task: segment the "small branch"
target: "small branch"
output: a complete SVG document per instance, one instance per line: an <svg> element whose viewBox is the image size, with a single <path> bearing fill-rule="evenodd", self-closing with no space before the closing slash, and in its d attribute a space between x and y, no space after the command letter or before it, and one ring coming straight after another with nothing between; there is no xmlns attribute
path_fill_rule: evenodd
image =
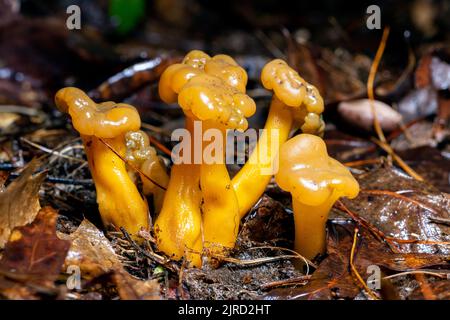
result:
<svg viewBox="0 0 450 320"><path fill-rule="evenodd" d="M356 268L353 262L354 262L354 258L355 252L358 236L359 229L355 227L353 242L350 255L350 266L352 271L356 277L359 282L373 300L379 300L378 296L368 287L366 283L362 278Z"/></svg>

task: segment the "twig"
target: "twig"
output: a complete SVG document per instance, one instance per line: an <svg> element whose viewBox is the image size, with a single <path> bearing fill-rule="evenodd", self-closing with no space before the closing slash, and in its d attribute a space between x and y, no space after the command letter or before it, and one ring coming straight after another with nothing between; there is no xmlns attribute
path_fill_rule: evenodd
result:
<svg viewBox="0 0 450 320"><path fill-rule="evenodd" d="M381 40L374 59L370 69L370 71L367 83L367 90L373 116L374 120L374 127L377 134L381 142L387 142L383 132L381 127L375 110L374 99L374 82L378 67L384 52L384 51L389 34L390 28L385 26Z"/></svg>
<svg viewBox="0 0 450 320"><path fill-rule="evenodd" d="M275 281L264 284L263 284L259 287L263 290L265 290L270 289L275 287L286 286L294 285L303 284L307 283L311 278L311 275L305 275L303 276L297 277L283 280Z"/></svg>
<svg viewBox="0 0 450 320"><path fill-rule="evenodd" d="M428 219L435 223L442 224L444 224L450 226L450 219L443 218L439 217L429 217Z"/></svg>
<svg viewBox="0 0 450 320"><path fill-rule="evenodd" d="M366 283L362 278L356 268L353 262L354 262L354 258L355 252L358 236L359 229L355 227L353 242L350 255L350 266L352 271L360 283L372 299L377 300L379 300L378 296L368 287Z"/></svg>
<svg viewBox="0 0 450 320"><path fill-rule="evenodd" d="M388 143L381 141L375 138L371 138L371 140L375 143L390 155L406 173L415 179L419 181L424 181L424 179L417 173L399 157Z"/></svg>
<svg viewBox="0 0 450 320"><path fill-rule="evenodd" d="M299 253L291 249L282 247L272 246L256 246L248 249L251 250L264 249L277 250L290 252L293 254L304 260L307 265L306 275L307 274L308 276L309 272L309 265L315 268L316 270L318 267L319 266L313 263L313 262L299 254Z"/></svg>
<svg viewBox="0 0 450 320"><path fill-rule="evenodd" d="M383 277L383 279L390 279L406 275L415 274L426 274L430 275L444 279L446 279L448 275L447 273L440 273L422 270L412 270L414 271L409 271L397 273L392 275Z"/></svg>
<svg viewBox="0 0 450 320"><path fill-rule="evenodd" d="M152 144L156 146L156 148L157 148L170 157L172 156L172 152L164 145L155 138L153 136L149 135L148 134L149 139Z"/></svg>
<svg viewBox="0 0 450 320"><path fill-rule="evenodd" d="M345 166L350 167L356 167L365 165L370 164L374 164L381 163L383 160L379 158L375 158L377 159L369 159L353 161L343 163Z"/></svg>
<svg viewBox="0 0 450 320"><path fill-rule="evenodd" d="M71 160L74 161L83 163L86 162L85 160L69 156L65 155L62 153L48 148L33 142L23 137L22 136L21 140L35 148L36 148L46 153Z"/></svg>
<svg viewBox="0 0 450 320"><path fill-rule="evenodd" d="M167 265L167 264L170 260L154 253L152 253L148 252L139 246L130 236L126 230L122 227L120 229L123 235L132 246L135 249L146 257L158 263L163 265Z"/></svg>

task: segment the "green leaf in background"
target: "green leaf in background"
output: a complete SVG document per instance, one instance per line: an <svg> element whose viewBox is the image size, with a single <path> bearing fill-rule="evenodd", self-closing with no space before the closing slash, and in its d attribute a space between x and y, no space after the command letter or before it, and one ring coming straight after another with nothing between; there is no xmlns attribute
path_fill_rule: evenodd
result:
<svg viewBox="0 0 450 320"><path fill-rule="evenodd" d="M122 35L126 34L135 28L143 16L145 12L145 4L146 0L110 0L109 5L109 14L111 18L115 19L117 26L117 32Z"/></svg>

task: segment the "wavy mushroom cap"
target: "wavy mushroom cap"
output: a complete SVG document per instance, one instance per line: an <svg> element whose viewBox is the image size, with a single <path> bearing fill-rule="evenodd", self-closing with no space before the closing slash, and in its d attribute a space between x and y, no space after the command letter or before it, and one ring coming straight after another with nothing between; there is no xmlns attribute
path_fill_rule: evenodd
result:
<svg viewBox="0 0 450 320"><path fill-rule="evenodd" d="M324 109L324 104L323 99L317 89L312 85L308 83L293 69L284 61L280 59L275 59L264 66L261 75L261 80L264 87L269 90L273 90L277 98L285 104L290 107L296 108L294 116L300 123L305 133L322 133L324 124L320 116Z"/></svg>
<svg viewBox="0 0 450 320"><path fill-rule="evenodd" d="M222 79L231 86L236 87L240 92L245 92L245 88L247 83L247 75L244 69L239 66L230 56L224 55L217 55L212 58L204 52L197 50L193 50L186 55L181 63L173 64L166 69L161 76L159 84L159 94L162 100L167 103L173 103L177 101L177 97L183 86L192 78L200 74L214 75Z"/></svg>
<svg viewBox="0 0 450 320"><path fill-rule="evenodd" d="M246 93L246 87L248 79L246 71L241 67L237 64L235 60L229 56L225 55L217 55L212 58L206 62L205 66L205 70L206 74L216 76L222 79L229 85L235 88L242 93Z"/></svg>
<svg viewBox="0 0 450 320"><path fill-rule="evenodd" d="M343 196L350 198L356 197L359 192L359 184L346 167L339 162L328 155L325 142L319 137L309 134L301 134L292 138L282 145L279 156L279 170L275 177L277 183L282 189L291 193L293 198L304 204L312 206L317 206L322 204L333 196L336 199Z"/></svg>
<svg viewBox="0 0 450 320"><path fill-rule="evenodd" d="M188 65L197 69L204 69L204 67L206 63L211 57L207 54L204 52L200 50L191 50L183 59L182 64Z"/></svg>
<svg viewBox="0 0 450 320"><path fill-rule="evenodd" d="M101 138L113 138L129 131L134 131L139 129L141 124L140 117L136 109L130 105L122 103L117 104L111 101L98 104L93 101L82 90L72 87L68 87L59 90L55 96L55 103L60 111L67 113L71 116L74 128L82 135L95 136Z"/></svg>
<svg viewBox="0 0 450 320"><path fill-rule="evenodd" d="M178 98L178 102L181 107L188 116L191 114L200 120L205 121L212 121L223 127L241 130L246 130L248 126L246 118L252 116L256 110L255 102L248 95L229 85L222 79L218 77L205 74L201 74L191 79L183 88L179 94Z"/></svg>

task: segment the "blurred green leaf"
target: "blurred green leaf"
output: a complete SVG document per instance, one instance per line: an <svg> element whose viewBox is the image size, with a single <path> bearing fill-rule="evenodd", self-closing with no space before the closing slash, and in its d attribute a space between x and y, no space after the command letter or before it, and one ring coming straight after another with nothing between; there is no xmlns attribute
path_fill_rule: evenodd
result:
<svg viewBox="0 0 450 320"><path fill-rule="evenodd" d="M116 21L117 25L117 32L122 35L127 33L134 29L139 22L143 16L145 12L145 6L146 0L110 0L109 7L109 13L110 17Z"/></svg>

